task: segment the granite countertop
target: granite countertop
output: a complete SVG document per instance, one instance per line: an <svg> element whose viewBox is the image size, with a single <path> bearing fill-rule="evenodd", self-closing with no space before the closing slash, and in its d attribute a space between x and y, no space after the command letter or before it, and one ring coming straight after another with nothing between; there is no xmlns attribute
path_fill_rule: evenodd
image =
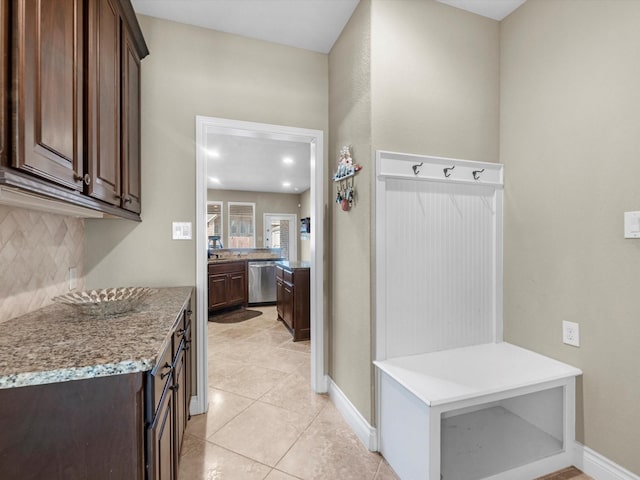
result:
<svg viewBox="0 0 640 480"><path fill-rule="evenodd" d="M281 249L257 248L253 249L249 248L243 248L241 249L216 249L212 250L211 256L208 260L208 264L227 263L237 261L277 260L282 259L282 254Z"/></svg>
<svg viewBox="0 0 640 480"><path fill-rule="evenodd" d="M283 261L278 261L277 264L287 269L292 269L290 270L299 269L309 269L311 265L310 266L310 262L306 261L291 261L281 260Z"/></svg>
<svg viewBox="0 0 640 480"><path fill-rule="evenodd" d="M154 367L158 356L171 338L169 334L187 300L193 291L192 287L160 288L148 297L137 311L118 317L103 319L79 315L72 306L54 304L5 322L0 341L0 389L147 371Z"/></svg>

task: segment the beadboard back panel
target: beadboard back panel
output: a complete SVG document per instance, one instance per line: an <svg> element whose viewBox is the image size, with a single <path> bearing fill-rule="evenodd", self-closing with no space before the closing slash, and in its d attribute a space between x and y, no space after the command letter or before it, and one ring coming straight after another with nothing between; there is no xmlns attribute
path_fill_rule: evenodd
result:
<svg viewBox="0 0 640 480"><path fill-rule="evenodd" d="M69 267L76 267L78 275L78 289L82 289L84 284L83 264L85 231L83 219L0 205L0 322L32 311L51 303L51 297L69 292Z"/></svg>
<svg viewBox="0 0 640 480"><path fill-rule="evenodd" d="M395 153L392 161L378 165L376 241L377 263L376 359L380 360L498 341L502 338L501 297L501 233L502 205L501 170L485 176L486 184L473 179L472 170L479 171L484 165L466 161L446 163L446 167L457 165L446 177L442 167L432 168L432 174L421 176L421 172L429 172L429 157L399 158ZM411 168L421 163L417 174ZM464 166L471 169L461 177Z"/></svg>

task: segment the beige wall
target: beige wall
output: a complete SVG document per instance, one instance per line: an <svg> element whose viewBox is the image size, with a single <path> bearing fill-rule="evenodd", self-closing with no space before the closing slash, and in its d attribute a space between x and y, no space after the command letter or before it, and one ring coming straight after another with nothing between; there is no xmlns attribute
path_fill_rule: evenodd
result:
<svg viewBox="0 0 640 480"><path fill-rule="evenodd" d="M372 54L373 142L376 149L494 162L498 162L499 130L499 22L433 1L395 0L374 0L372 11Z"/></svg>
<svg viewBox="0 0 640 480"><path fill-rule="evenodd" d="M329 55L330 129L329 158L333 172L341 145L351 145L353 159L365 167L355 178L355 186L357 193L357 202L349 212L343 212L334 201L336 190L331 181L329 207L331 243L331 276L330 291L332 307L330 319L329 371L332 378L353 404L367 420L373 424L372 393L371 323L371 243L371 219L372 205L371 180L374 166L371 160L370 34L370 0L362 0Z"/></svg>
<svg viewBox="0 0 640 480"><path fill-rule="evenodd" d="M505 339L579 367L584 371L578 403L578 440L633 472L640 475L640 392L638 296L640 257L640 240L623 240L623 212L640 208L640 69L638 60L640 1L557 1L529 0L501 24L501 159L505 165ZM564 319L580 323L580 349L561 344L561 323Z"/></svg>
<svg viewBox="0 0 640 480"><path fill-rule="evenodd" d="M224 223L223 230L223 245L227 248L229 244L228 235L228 202L246 202L255 203L256 241L255 248L260 248L264 247L264 219L263 215L266 213L295 214L298 218L295 226L298 245L297 247L298 259L300 254L300 242L298 233L299 227L299 221L301 217L301 195L264 192L258 192L210 189L208 192L208 201L223 201L223 219Z"/></svg>
<svg viewBox="0 0 640 480"><path fill-rule="evenodd" d="M143 16L139 20L151 53L142 63L142 224L120 220L90 220L86 222L87 244L87 281L90 286L117 285L125 283L157 286L195 284L195 241L171 241L171 221L195 221L195 115L203 115L323 130L326 138L328 116L327 55Z"/></svg>
<svg viewBox="0 0 640 480"><path fill-rule="evenodd" d="M333 206L332 276L331 375L364 417L373 424L372 357L374 282L374 193L375 165L372 158L375 149L381 149L497 162L499 146L499 23L494 21L432 1L417 2L412 0L373 0L362 1L329 56L330 90L330 153L336 157L341 145L350 143L354 160L365 168L355 177L359 201L348 214Z"/></svg>
<svg viewBox="0 0 640 480"><path fill-rule="evenodd" d="M84 285L83 266L85 228L83 219L0 205L0 300L0 322L35 310L51 303L51 297L69 292L69 267L77 267L78 290L82 290Z"/></svg>

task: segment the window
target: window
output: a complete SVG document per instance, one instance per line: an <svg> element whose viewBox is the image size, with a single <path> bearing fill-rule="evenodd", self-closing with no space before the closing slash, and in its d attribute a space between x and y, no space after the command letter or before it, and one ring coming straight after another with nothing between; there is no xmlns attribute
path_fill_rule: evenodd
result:
<svg viewBox="0 0 640 480"><path fill-rule="evenodd" d="M229 242L228 248L255 248L255 203L233 202L228 202Z"/></svg>
<svg viewBox="0 0 640 480"><path fill-rule="evenodd" d="M223 203L220 201L211 201L207 203L206 231L207 229L208 246L209 250L216 248L223 248Z"/></svg>

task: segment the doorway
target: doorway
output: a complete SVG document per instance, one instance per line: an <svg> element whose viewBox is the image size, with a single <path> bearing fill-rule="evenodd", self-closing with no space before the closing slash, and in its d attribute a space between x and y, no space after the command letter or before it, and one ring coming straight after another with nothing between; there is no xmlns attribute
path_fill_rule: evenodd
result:
<svg viewBox="0 0 640 480"><path fill-rule="evenodd" d="M290 261L295 261L298 259L297 250L297 216L290 214L264 214L264 244L265 248L280 248L282 252L282 257Z"/></svg>
<svg viewBox="0 0 640 480"><path fill-rule="evenodd" d="M310 238L310 259L311 287L310 296L311 330L311 354L310 377L311 388L317 393L327 393L327 376L324 370L324 290L323 251L324 192L323 177L324 166L323 151L323 131L317 130L241 121L196 115L196 284L197 310L196 314L197 370L197 394L193 397L191 405L191 414L206 413L208 404L207 391L207 348L208 310L206 303L207 295L207 234L206 230L207 208L207 172L206 157L207 151L206 138L212 134L306 143L309 147L310 177L310 197L311 217L314 224ZM297 220L293 224L294 236L296 232Z"/></svg>

